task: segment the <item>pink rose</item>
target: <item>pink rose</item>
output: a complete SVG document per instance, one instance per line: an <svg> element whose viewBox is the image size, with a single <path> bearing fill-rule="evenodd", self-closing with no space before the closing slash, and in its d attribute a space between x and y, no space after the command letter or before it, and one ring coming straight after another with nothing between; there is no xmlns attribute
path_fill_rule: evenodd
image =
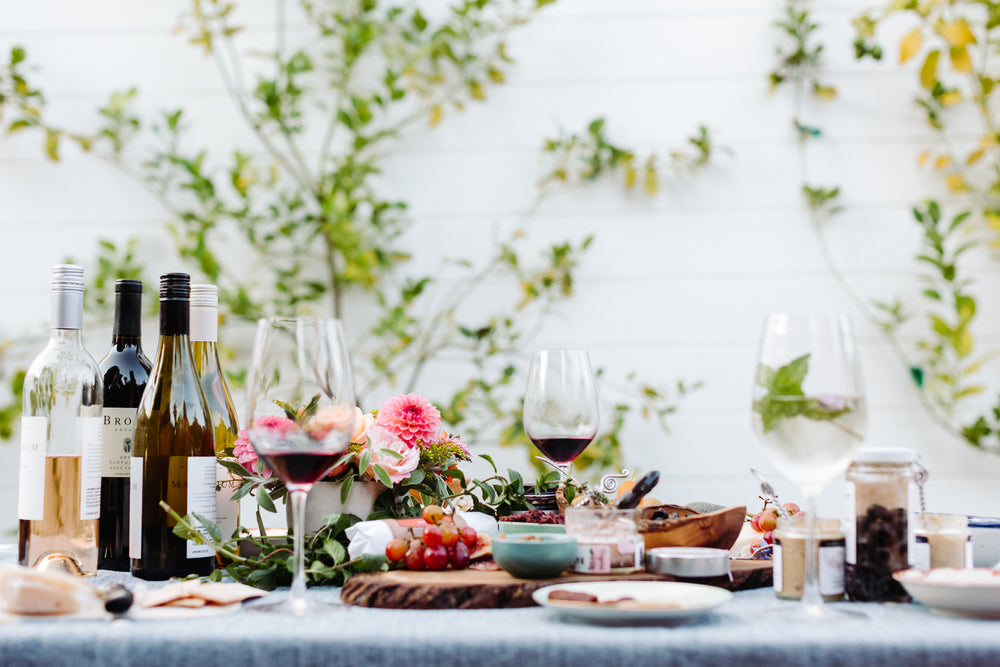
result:
<svg viewBox="0 0 1000 667"><path fill-rule="evenodd" d="M241 429L238 434L238 438L234 444L234 455L238 463L251 472L264 477L269 477L273 474L268 467L259 462L257 454L249 440L245 429Z"/></svg>
<svg viewBox="0 0 1000 667"><path fill-rule="evenodd" d="M336 405L338 406L327 405L318 408L314 416L310 418L306 425L306 430L313 439L323 439L332 431L352 433L355 431L357 422L362 418L361 410L355 406Z"/></svg>
<svg viewBox="0 0 1000 667"><path fill-rule="evenodd" d="M420 461L420 448L411 447L386 429L374 424L367 430L368 444L364 446L370 453L372 464L366 472L369 477L375 478L373 466L377 464L387 472L391 481L395 484L407 478L417 467ZM380 450L390 450L399 454L401 458L383 452Z"/></svg>

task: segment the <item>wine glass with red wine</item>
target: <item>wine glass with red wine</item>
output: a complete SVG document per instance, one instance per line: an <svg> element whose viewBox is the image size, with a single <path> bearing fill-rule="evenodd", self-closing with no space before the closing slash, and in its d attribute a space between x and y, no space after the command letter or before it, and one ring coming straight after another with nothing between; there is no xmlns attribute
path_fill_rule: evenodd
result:
<svg viewBox="0 0 1000 667"><path fill-rule="evenodd" d="M337 319L261 319L258 324L248 376L247 435L257 453L271 471L285 483L292 506L294 546L294 577L288 597L275 603L254 605L248 609L304 615L327 611L332 607L307 598L303 561L303 529L305 504L309 490L345 457L354 425L356 409L349 355L341 325Z"/></svg>
<svg viewBox="0 0 1000 667"><path fill-rule="evenodd" d="M567 475L572 462L580 455L596 436L599 420L599 411L595 376L586 350L543 350L534 352L530 366L523 410L523 424L528 437L544 456L539 458L546 460Z"/></svg>

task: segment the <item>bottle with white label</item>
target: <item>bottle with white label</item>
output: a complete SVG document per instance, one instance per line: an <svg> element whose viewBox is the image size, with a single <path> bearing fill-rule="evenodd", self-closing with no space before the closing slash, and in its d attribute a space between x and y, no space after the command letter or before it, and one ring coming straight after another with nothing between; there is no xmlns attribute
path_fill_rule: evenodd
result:
<svg viewBox="0 0 1000 667"><path fill-rule="evenodd" d="M73 265L56 265L52 271L52 311L49 342L31 364L24 378L19 481L19 564L34 567L43 556L70 557L83 571L94 572L97 567L97 536L100 507L101 423L102 383L96 361L83 347L81 337L83 302L83 268Z"/></svg>
<svg viewBox="0 0 1000 667"><path fill-rule="evenodd" d="M98 568L126 572L130 569L128 549L129 529L129 479L137 409L148 380L151 364L143 352L141 341L141 316L142 282L137 280L118 280L115 285L115 310L111 347L99 365L104 387L102 421L103 432L101 482L101 514L98 543Z"/></svg>
<svg viewBox="0 0 1000 667"><path fill-rule="evenodd" d="M190 335L194 359L209 410L215 441L216 456L226 456L226 450L233 447L238 437L238 422L229 389L222 371L218 354L218 291L216 285L202 284L192 284L191 289L190 314ZM238 485L228 470L223 465L217 465L216 523L224 539L231 537L239 524L239 502L231 499Z"/></svg>
<svg viewBox="0 0 1000 667"><path fill-rule="evenodd" d="M160 338L151 373L136 416L135 439L130 473L129 550L132 574L150 581L190 575L206 575L214 568L213 549L178 537L173 532L176 523L159 503L164 502L179 515L197 514L215 523L216 457L211 419L192 354L189 336L190 276L182 273L169 273L160 277Z"/></svg>

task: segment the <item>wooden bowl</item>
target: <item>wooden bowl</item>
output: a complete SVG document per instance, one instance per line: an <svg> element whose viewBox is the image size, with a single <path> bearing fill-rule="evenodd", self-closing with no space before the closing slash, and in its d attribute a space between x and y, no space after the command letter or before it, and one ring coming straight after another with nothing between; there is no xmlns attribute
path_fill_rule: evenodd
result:
<svg viewBox="0 0 1000 667"><path fill-rule="evenodd" d="M640 520L640 533L643 535L646 549L669 546L706 547L729 550L736 541L741 531L746 515L746 506L733 506L706 513L700 513L685 507L672 505L644 507ZM660 509L679 515L676 519L655 520L647 518Z"/></svg>

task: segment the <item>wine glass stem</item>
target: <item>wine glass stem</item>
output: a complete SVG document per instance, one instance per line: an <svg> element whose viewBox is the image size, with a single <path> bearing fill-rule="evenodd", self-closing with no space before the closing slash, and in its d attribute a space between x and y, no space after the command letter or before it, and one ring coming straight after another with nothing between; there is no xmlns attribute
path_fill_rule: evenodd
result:
<svg viewBox="0 0 1000 667"><path fill-rule="evenodd" d="M306 580L304 570L304 527L305 509L308 491L301 489L290 490L289 494L292 505L294 558L293 579L289 596L289 604L298 607L305 607L306 601Z"/></svg>
<svg viewBox="0 0 1000 667"><path fill-rule="evenodd" d="M806 489L806 542L805 547L806 559L806 568L804 588L802 596L802 604L805 612L814 614L819 613L823 602L819 584L819 555L818 540L816 535L817 519L816 513L818 506L818 490L812 489Z"/></svg>

